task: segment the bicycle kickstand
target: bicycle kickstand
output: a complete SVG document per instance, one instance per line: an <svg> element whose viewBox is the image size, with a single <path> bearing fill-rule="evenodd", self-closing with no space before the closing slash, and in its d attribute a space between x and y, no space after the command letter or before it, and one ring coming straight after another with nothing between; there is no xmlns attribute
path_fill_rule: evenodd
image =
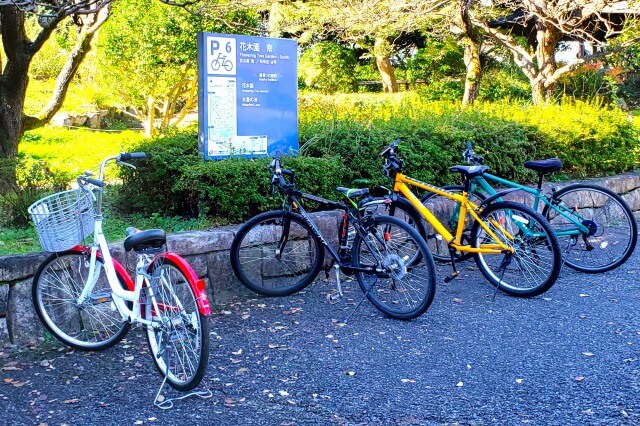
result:
<svg viewBox="0 0 640 426"><path fill-rule="evenodd" d="M449 246L450 260L451 258L452 274L450 275L445 277L444 280L445 283L448 283L457 277L459 273L458 272L456 267L454 255L455 255L455 251L456 250Z"/></svg>
<svg viewBox="0 0 640 426"><path fill-rule="evenodd" d="M337 303L339 298L343 297L343 294L341 286L340 275L340 268L338 264L336 263L333 267L335 270L336 274L337 292L328 294L327 297L330 303L333 304Z"/></svg>
<svg viewBox="0 0 640 426"><path fill-rule="evenodd" d="M577 243L577 237L572 237L567 244L567 245L563 252L562 259L560 267L561 272L562 271L566 262L567 257L571 250Z"/></svg>

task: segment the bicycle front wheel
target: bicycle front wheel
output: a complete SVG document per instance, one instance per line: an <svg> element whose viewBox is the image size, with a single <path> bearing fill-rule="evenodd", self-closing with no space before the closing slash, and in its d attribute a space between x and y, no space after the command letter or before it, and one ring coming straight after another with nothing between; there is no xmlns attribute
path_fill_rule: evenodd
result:
<svg viewBox="0 0 640 426"><path fill-rule="evenodd" d="M115 345L126 335L130 328L130 324L124 320L112 304L112 293L101 258L96 260L93 276L90 276L90 256L84 252L67 251L53 254L41 264L34 277L32 288L32 298L37 315L48 330L59 340L67 345L80 350L103 350ZM91 291L82 303L78 305L78 299L85 286L95 280ZM123 277L118 276L121 286L125 288Z"/></svg>
<svg viewBox="0 0 640 426"><path fill-rule="evenodd" d="M574 184L559 190L554 197L559 203L551 207L547 204L542 213L551 223L561 242L565 263L573 269L588 273L597 273L609 271L621 265L631 256L637 241L637 223L630 208L619 195L606 188L589 184ZM587 231L582 233L578 224L582 225Z"/></svg>
<svg viewBox="0 0 640 426"><path fill-rule="evenodd" d="M476 253L475 258L476 264L487 280L507 294L518 297L532 297L543 293L552 287L558 277L561 266L561 255L558 240L550 225L541 215L525 205L513 202L497 202L489 205L481 213L481 218L495 236L496 240L486 230L481 227L479 222L474 223L471 235L473 248L496 248L498 241L512 250L498 254Z"/></svg>
<svg viewBox="0 0 640 426"><path fill-rule="evenodd" d="M147 339L152 357L160 373L167 378L167 382L174 388L180 391L189 391L199 384L205 372L208 363L209 347L209 323L206 316L199 312L195 292L187 276L178 265L163 257L158 257L149 267L151 274L149 286L144 289L142 300L144 304L144 318L153 321L153 326L147 326Z"/></svg>
<svg viewBox="0 0 640 426"><path fill-rule="evenodd" d="M377 216L364 219L371 222L364 224L367 231L365 235L356 234L352 250L353 265L357 268L370 268L372 272L358 272L356 276L359 286L373 305L386 315L393 318L406 320L415 318L423 314L432 303L435 292L436 275L434 262L427 245L417 231L407 223L391 216ZM415 263L411 260L422 259Z"/></svg>
<svg viewBox="0 0 640 426"><path fill-rule="evenodd" d="M239 229L233 241L230 252L230 261L234 272L243 285L256 293L267 296L286 296L296 293L311 283L319 273L324 259L324 248L315 233L299 214L280 211L269 211L253 217Z"/></svg>

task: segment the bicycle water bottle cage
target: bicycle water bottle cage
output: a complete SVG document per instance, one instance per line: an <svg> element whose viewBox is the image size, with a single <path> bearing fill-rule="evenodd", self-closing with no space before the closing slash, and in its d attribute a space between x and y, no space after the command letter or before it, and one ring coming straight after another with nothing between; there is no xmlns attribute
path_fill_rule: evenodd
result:
<svg viewBox="0 0 640 426"><path fill-rule="evenodd" d="M164 230L160 229L150 229L152 230L139 231L127 237L124 242L124 248L126 252L133 250L138 253L150 253L159 251L166 243L166 234Z"/></svg>
<svg viewBox="0 0 640 426"><path fill-rule="evenodd" d="M476 177L482 175L485 171L489 170L489 167L484 165L477 165L469 166L457 165L449 168L449 171L456 172L461 174L467 178L471 178Z"/></svg>
<svg viewBox="0 0 640 426"><path fill-rule="evenodd" d="M561 160L557 158L549 158L551 159L537 160L532 160L524 162L524 167L535 171L539 173L550 173L561 169L563 165Z"/></svg>

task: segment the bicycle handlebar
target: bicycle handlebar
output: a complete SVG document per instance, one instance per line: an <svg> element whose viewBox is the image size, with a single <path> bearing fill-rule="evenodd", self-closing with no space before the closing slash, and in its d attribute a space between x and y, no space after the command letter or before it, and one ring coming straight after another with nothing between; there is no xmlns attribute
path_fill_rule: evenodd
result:
<svg viewBox="0 0 640 426"><path fill-rule="evenodd" d="M271 182L272 184L271 195L275 194L275 187L286 188L288 185L283 176L290 176L291 185L293 185L294 174L294 170L282 169L281 167L280 158L274 158L269 166L273 173Z"/></svg>
<svg viewBox="0 0 640 426"><path fill-rule="evenodd" d="M384 157L395 154L394 150L398 147L400 140L398 137L393 143L388 146L382 151L378 154L378 157Z"/></svg>

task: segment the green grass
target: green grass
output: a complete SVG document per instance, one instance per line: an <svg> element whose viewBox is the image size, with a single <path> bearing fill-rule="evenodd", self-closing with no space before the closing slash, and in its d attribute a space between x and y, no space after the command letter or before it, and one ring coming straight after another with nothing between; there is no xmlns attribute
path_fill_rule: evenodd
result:
<svg viewBox="0 0 640 426"><path fill-rule="evenodd" d="M85 129L70 129L55 127L45 127L25 133L19 147L20 153L33 160L44 160L49 163L53 171L68 173L78 175L87 170L95 170L103 159L112 155L116 155L126 149L133 142L143 138L141 132L132 131L112 132L102 132Z"/></svg>
<svg viewBox="0 0 640 426"><path fill-rule="evenodd" d="M97 88L92 84L85 85L79 84L74 80L70 85L62 107L61 111L72 113L89 112L93 112L104 108L105 105L117 105L121 103L121 100L115 98L112 94L113 91L107 91ZM27 96L25 100L25 114L36 114L48 103L52 94L55 84L55 79L41 80L31 78L27 90Z"/></svg>

